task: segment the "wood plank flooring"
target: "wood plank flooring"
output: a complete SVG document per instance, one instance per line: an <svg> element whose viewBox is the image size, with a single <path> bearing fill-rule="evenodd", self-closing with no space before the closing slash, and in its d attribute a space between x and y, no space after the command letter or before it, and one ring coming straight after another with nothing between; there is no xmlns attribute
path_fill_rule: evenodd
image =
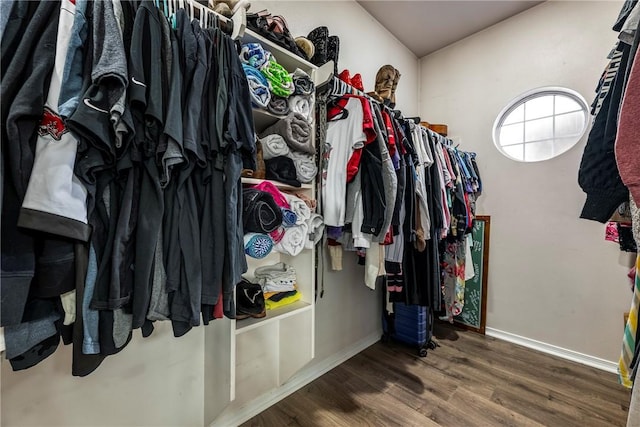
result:
<svg viewBox="0 0 640 427"><path fill-rule="evenodd" d="M441 345L425 358L417 357L415 349L394 343L377 343L247 422L242 427L275 426L465 426L625 426L630 393L618 384L615 375L531 350L509 343L440 324L436 330L436 339Z"/></svg>

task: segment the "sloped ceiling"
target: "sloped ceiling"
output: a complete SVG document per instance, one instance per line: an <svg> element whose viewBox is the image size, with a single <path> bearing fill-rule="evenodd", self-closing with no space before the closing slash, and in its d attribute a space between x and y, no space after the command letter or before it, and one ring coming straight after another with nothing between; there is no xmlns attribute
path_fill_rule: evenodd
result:
<svg viewBox="0 0 640 427"><path fill-rule="evenodd" d="M543 2L540 1L486 1L482 0L464 1L451 0L447 1L373 1L359 0L358 3L415 54L419 58L486 28Z"/></svg>

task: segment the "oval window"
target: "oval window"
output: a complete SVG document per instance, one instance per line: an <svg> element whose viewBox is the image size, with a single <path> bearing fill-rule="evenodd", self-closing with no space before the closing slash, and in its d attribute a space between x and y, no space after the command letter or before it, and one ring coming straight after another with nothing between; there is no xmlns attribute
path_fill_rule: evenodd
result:
<svg viewBox="0 0 640 427"><path fill-rule="evenodd" d="M546 87L530 91L519 96L503 109L494 123L493 132L493 139L496 146L502 154L511 159L523 162L535 162L551 159L564 153L577 144L584 134L588 125L588 108L586 102L582 96L576 92L569 89L557 87Z"/></svg>

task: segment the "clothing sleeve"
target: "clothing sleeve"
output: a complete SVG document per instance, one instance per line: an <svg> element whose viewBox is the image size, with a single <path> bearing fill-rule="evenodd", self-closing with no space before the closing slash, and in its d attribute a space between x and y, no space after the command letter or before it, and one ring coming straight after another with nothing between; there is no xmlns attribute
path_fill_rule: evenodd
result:
<svg viewBox="0 0 640 427"><path fill-rule="evenodd" d="M640 48L636 53L632 68L630 73L626 90L621 106L617 136L615 144L615 152L618 169L623 182L628 188L635 200L640 200L640 140L637 138L640 133L640 123L637 121L640 116Z"/></svg>

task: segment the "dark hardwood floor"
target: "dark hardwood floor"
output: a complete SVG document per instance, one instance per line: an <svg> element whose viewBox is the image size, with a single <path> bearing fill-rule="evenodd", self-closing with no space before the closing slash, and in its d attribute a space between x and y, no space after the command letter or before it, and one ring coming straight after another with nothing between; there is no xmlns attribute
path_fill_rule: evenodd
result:
<svg viewBox="0 0 640 427"><path fill-rule="evenodd" d="M441 347L430 351L426 358L417 357L415 349L394 343L377 343L247 422L242 426L457 426L625 426L630 393L618 384L615 375L488 337L439 324L435 336Z"/></svg>

